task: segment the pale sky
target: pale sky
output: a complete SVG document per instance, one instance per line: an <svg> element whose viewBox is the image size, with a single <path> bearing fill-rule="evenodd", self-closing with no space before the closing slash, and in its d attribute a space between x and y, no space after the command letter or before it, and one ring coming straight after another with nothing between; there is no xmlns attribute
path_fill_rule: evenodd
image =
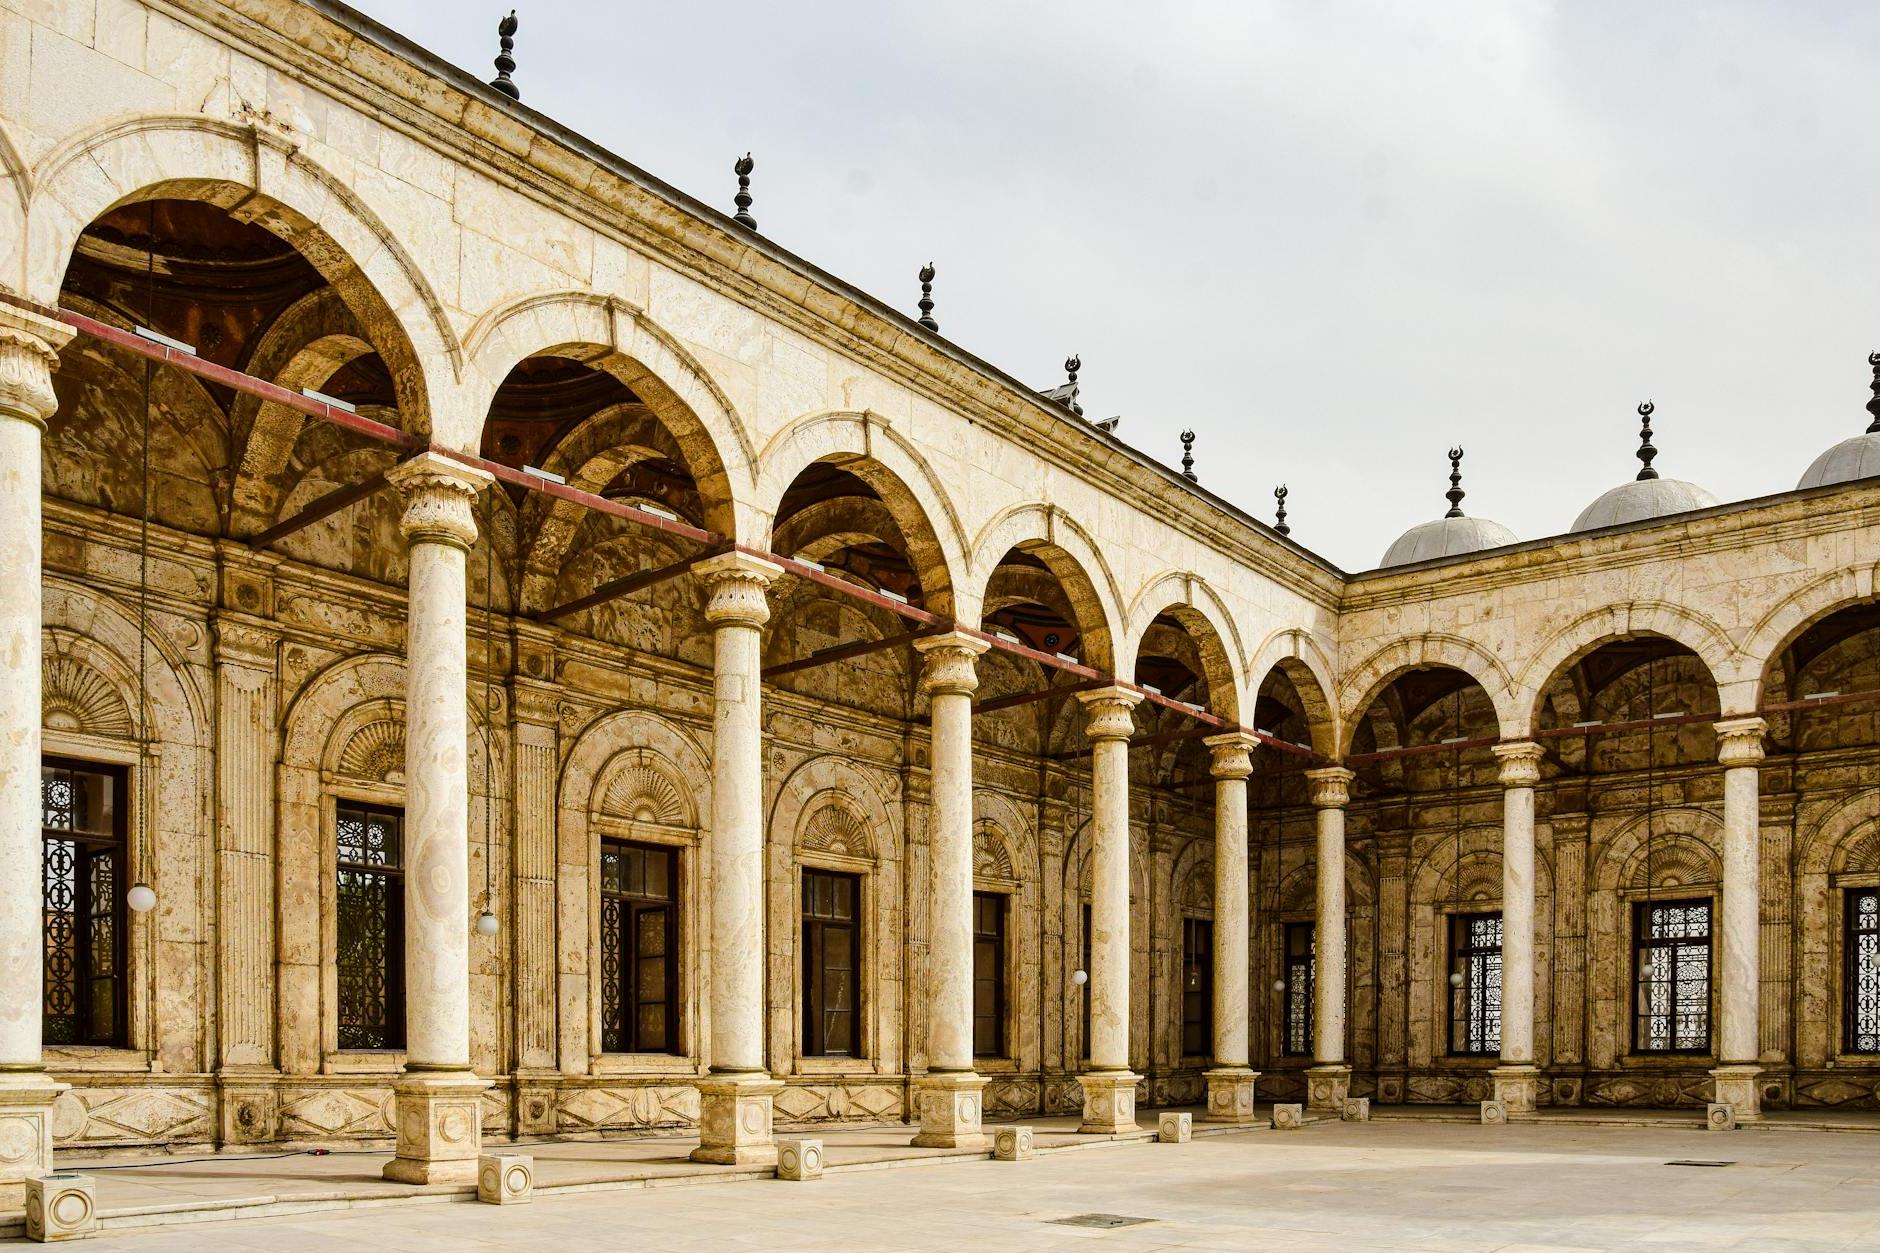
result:
<svg viewBox="0 0 1880 1253"><path fill-rule="evenodd" d="M1453 1L1425 3L952 0L946 4L728 1L682 4L521 0L516 77L526 103L679 188L730 211L736 156L755 153L754 210L763 235L912 315L923 261L937 264L936 313L946 338L1039 388L1061 381L1064 356L1081 352L1087 416L1124 415L1119 436L1174 465L1184 424L1198 431L1197 469L1205 486L1270 521L1273 484L1287 482L1293 537L1349 570L1371 569L1397 533L1446 509L1447 447L1465 445L1465 508L1532 538L1564 532L1585 503L1634 474L1638 401L1655 400L1659 470L1733 500L1789 489L1818 451L1865 428L1869 351L1879 349L1880 5ZM498 8L420 0L362 0L362 10L484 80L493 76Z"/></svg>

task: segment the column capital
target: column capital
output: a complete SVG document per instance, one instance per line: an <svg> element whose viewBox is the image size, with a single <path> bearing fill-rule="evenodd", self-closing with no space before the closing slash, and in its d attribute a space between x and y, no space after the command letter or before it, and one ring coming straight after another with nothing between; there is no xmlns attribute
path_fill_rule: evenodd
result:
<svg viewBox="0 0 1880 1253"><path fill-rule="evenodd" d="M425 451L387 470L386 479L401 493L406 505L399 527L409 543L444 543L467 550L475 541L477 533L473 504L480 491L494 480L492 474L434 451Z"/></svg>
<svg viewBox="0 0 1880 1253"><path fill-rule="evenodd" d="M1084 705L1086 716L1085 735L1093 742L1130 739L1134 732L1133 709L1143 698L1141 693L1119 685L1078 693L1076 698Z"/></svg>
<svg viewBox="0 0 1880 1253"><path fill-rule="evenodd" d="M770 612L766 596L767 589L784 571L775 563L738 550L732 550L698 563L693 569L710 590L705 615L712 626L740 625L761 629L769 620Z"/></svg>
<svg viewBox="0 0 1880 1253"><path fill-rule="evenodd" d="M1517 741L1493 745L1492 750L1500 764L1499 779L1504 788L1534 787L1539 781L1540 775L1539 765L1545 750L1540 744L1532 741Z"/></svg>
<svg viewBox="0 0 1880 1253"><path fill-rule="evenodd" d="M1718 738L1718 760L1724 767L1754 766L1764 759L1763 738L1767 728L1766 720L1758 716L1722 720L1713 725Z"/></svg>
<svg viewBox="0 0 1880 1253"><path fill-rule="evenodd" d="M1312 805L1320 809L1342 808L1349 802L1349 787L1356 775L1348 767L1332 766L1305 771L1305 776L1310 785Z"/></svg>
<svg viewBox="0 0 1880 1253"><path fill-rule="evenodd" d="M970 695L977 689L976 658L990 647L988 641L958 629L913 640L913 646L925 659L920 681L921 689L930 695L940 693Z"/></svg>
<svg viewBox="0 0 1880 1253"><path fill-rule="evenodd" d="M1251 751L1259 744L1258 738L1240 730L1204 738L1203 743L1212 753L1211 776L1216 779L1244 779L1252 773Z"/></svg>
<svg viewBox="0 0 1880 1253"><path fill-rule="evenodd" d="M75 332L65 324L11 305L0 304L0 415L22 419L42 427L57 407L50 374L59 366L58 349L70 341Z"/></svg>

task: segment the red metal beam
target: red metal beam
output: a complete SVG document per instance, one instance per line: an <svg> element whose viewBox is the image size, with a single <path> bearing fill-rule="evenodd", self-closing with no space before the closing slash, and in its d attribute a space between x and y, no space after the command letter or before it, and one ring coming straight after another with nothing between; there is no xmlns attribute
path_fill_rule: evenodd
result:
<svg viewBox="0 0 1880 1253"><path fill-rule="evenodd" d="M870 654L908 644L917 639L937 634L946 629L945 625L932 625L871 641L860 641L819 650L805 657L763 668L762 677L768 679Z"/></svg>
<svg viewBox="0 0 1880 1253"><path fill-rule="evenodd" d="M248 542L251 548L258 551L266 546L367 498L386 486L386 473L380 470L357 483L337 488L320 497L301 511L252 537Z"/></svg>
<svg viewBox="0 0 1880 1253"><path fill-rule="evenodd" d="M681 576L698 564L726 550L720 546L697 553L667 566L638 572L609 582L589 593L536 615L539 621L550 622L616 598L623 597Z"/></svg>

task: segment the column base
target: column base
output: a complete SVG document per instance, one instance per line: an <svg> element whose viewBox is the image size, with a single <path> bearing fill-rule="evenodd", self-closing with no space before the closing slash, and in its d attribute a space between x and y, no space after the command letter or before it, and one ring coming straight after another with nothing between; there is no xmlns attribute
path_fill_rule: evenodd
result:
<svg viewBox="0 0 1880 1253"><path fill-rule="evenodd" d="M990 1147L990 1137L984 1132L982 1121L983 1106L982 1091L989 1080L970 1071L960 1072L931 1072L919 1079L920 1130L910 1143L914 1146L983 1150Z"/></svg>
<svg viewBox="0 0 1880 1253"><path fill-rule="evenodd" d="M1305 1071L1307 1082L1307 1107L1309 1111L1329 1113L1342 1119L1345 1103L1349 1094L1351 1068L1345 1064L1315 1065Z"/></svg>
<svg viewBox="0 0 1880 1253"><path fill-rule="evenodd" d="M0 1208L21 1208L25 1202L25 1180L53 1172L52 1107L58 1096L69 1090L69 1085L54 1081L43 1070L0 1071Z"/></svg>
<svg viewBox="0 0 1880 1253"><path fill-rule="evenodd" d="M1511 1064L1497 1067L1491 1072L1493 1100L1503 1103L1509 1116L1518 1117L1533 1114L1537 1109L1540 1074L1538 1068L1530 1064Z"/></svg>
<svg viewBox="0 0 1880 1253"><path fill-rule="evenodd" d="M433 1072L406 1072L393 1082L397 1135L396 1156L382 1168L382 1176L387 1180L411 1184L476 1184L481 1146L482 1093L492 1085L469 1071Z"/></svg>
<svg viewBox="0 0 1880 1253"><path fill-rule="evenodd" d="M1726 1064L1709 1071L1713 1081L1713 1102L1732 1106L1737 1124L1761 1120L1759 1077L1763 1070L1757 1064Z"/></svg>
<svg viewBox="0 0 1880 1253"><path fill-rule="evenodd" d="M1254 1108L1258 1073L1248 1068L1231 1066L1208 1070L1204 1076L1207 1082L1207 1121L1248 1125L1254 1122Z"/></svg>
<svg viewBox="0 0 1880 1253"><path fill-rule="evenodd" d="M1077 1076L1084 1093L1083 1120L1078 1132L1085 1134L1120 1134L1139 1130L1135 1121L1135 1094L1139 1076L1127 1070L1090 1072Z"/></svg>
<svg viewBox="0 0 1880 1253"><path fill-rule="evenodd" d="M730 1165L776 1165L777 1151L773 1133L773 1104L775 1095L783 1090L784 1083L759 1072L711 1076L696 1083L700 1094L700 1146L690 1154L691 1160L703 1163Z"/></svg>

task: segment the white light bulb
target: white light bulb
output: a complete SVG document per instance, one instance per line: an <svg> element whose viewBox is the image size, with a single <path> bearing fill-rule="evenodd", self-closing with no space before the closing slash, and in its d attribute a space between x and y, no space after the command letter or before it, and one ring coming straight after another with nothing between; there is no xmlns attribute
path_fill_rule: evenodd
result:
<svg viewBox="0 0 1880 1253"><path fill-rule="evenodd" d="M477 934L487 937L497 934L499 927L498 916L486 909L476 920L475 927Z"/></svg>
<svg viewBox="0 0 1880 1253"><path fill-rule="evenodd" d="M138 883L129 889L126 900L130 909L139 913L147 912L154 908L157 902L157 896L153 889L146 884Z"/></svg>
<svg viewBox="0 0 1880 1253"><path fill-rule="evenodd" d="M1086 971L1079 969L1072 974L1072 980L1075 985L1081 986L1087 983L1089 977Z"/></svg>
<svg viewBox="0 0 1880 1253"><path fill-rule="evenodd" d="M1462 972L1452 972L1449 976L1449 981L1452 987L1460 988L1464 982Z"/></svg>
<svg viewBox="0 0 1880 1253"><path fill-rule="evenodd" d="M1287 986L1284 979L1276 979L1273 984L1273 990L1277 993L1283 994L1286 990Z"/></svg>

